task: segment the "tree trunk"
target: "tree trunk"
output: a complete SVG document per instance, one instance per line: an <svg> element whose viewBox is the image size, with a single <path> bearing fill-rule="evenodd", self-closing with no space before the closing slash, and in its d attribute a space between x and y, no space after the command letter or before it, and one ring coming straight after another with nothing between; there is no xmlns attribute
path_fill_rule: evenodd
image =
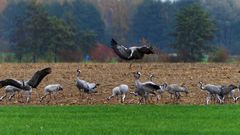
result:
<svg viewBox="0 0 240 135"><path fill-rule="evenodd" d="M55 45L54 52L54 61L56 64L57 60L57 45Z"/></svg>
<svg viewBox="0 0 240 135"><path fill-rule="evenodd" d="M22 56L20 56L18 57L19 63L22 63Z"/></svg>

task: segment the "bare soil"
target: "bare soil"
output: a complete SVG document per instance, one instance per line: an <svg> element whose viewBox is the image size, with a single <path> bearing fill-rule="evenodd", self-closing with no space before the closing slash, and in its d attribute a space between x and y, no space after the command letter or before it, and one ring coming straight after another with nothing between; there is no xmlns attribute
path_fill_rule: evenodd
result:
<svg viewBox="0 0 240 135"><path fill-rule="evenodd" d="M111 95L111 92L114 87L121 84L126 84L130 87L130 91L134 91L134 80L132 72L139 71L142 73L141 81L148 81L150 73L155 75L154 82L160 84L166 82L169 84L173 83L182 84L184 83L189 88L190 92L187 96L183 93L181 99L176 103L179 104L199 104L197 105L205 104L206 92L200 90L198 83L200 81L207 83L227 85L232 84L238 85L238 81L240 80L240 64L218 64L182 63L173 64L167 63L141 63L142 70L138 64L133 64L133 68L129 69L129 63L108 64L104 63L59 63L55 64L49 63L40 63L36 64L0 64L0 80L11 78L22 80L30 79L31 77L36 71L46 67L52 67L52 73L42 80L38 88L33 90L32 99L28 105L74 105L97 104L120 104L116 97L107 102L106 98ZM78 67L82 70L81 79L101 84L98 88L98 93L90 95L88 94L81 95L75 85L76 79L76 71ZM61 94L56 94L54 99L52 95L52 100L48 97L41 104L38 99L44 94L43 90L46 85L58 83L63 84L64 88ZM0 102L3 105L26 105L24 96L24 92L20 94L10 101L6 99ZM152 98L154 104L175 104L170 98L168 93L164 93L162 99L157 103L155 97ZM138 102L138 98L128 93L125 104L135 104ZM232 103L234 102L230 99L225 103ZM4 93L3 87L0 94L1 95L5 94Z"/></svg>

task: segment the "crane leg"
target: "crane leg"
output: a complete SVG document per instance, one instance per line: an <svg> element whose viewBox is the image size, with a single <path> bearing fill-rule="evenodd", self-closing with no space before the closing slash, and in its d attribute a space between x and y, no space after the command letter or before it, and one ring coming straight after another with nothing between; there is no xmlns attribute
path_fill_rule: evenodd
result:
<svg viewBox="0 0 240 135"><path fill-rule="evenodd" d="M121 99L121 103L125 103L124 102L126 96L127 95L123 94Z"/></svg>
<svg viewBox="0 0 240 135"><path fill-rule="evenodd" d="M107 98L107 100L109 100L113 97L115 96L112 95Z"/></svg>
<svg viewBox="0 0 240 135"><path fill-rule="evenodd" d="M47 95L49 95L49 93L46 93L45 95L40 98L40 102L42 102L44 98L46 98Z"/></svg>
<svg viewBox="0 0 240 135"><path fill-rule="evenodd" d="M27 97L27 103L29 103L31 99L31 94L32 94L29 90Z"/></svg>
<svg viewBox="0 0 240 135"><path fill-rule="evenodd" d="M208 106L210 99L211 101L211 96L213 96L209 93L206 99L206 103Z"/></svg>
<svg viewBox="0 0 240 135"><path fill-rule="evenodd" d="M7 95L7 93L5 93L0 99L1 102Z"/></svg>
<svg viewBox="0 0 240 135"><path fill-rule="evenodd" d="M13 94L9 96L9 101L11 101L11 99L15 96L15 92L13 92Z"/></svg>

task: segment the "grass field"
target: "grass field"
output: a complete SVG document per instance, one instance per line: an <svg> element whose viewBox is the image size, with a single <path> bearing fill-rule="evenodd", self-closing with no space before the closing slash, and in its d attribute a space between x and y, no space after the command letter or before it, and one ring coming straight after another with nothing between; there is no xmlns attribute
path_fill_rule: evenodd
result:
<svg viewBox="0 0 240 135"><path fill-rule="evenodd" d="M240 116L240 106L236 105L225 105L203 106L177 105L109 105L98 105L96 106L3 106L0 110L0 132L2 135L15 134L33 135L42 134L46 135L57 134L66 134L71 135L76 134L80 134L84 135L89 134L105 134L119 134L123 135L130 134L135 134L139 135L144 134L178 134L182 135L191 134L225 134L239 134L240 130L239 126L240 122L238 119Z"/></svg>

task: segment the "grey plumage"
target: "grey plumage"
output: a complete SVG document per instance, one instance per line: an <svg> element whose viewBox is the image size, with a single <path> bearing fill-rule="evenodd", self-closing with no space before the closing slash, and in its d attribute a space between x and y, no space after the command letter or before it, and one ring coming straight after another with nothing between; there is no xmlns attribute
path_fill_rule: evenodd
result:
<svg viewBox="0 0 240 135"><path fill-rule="evenodd" d="M113 97L117 96L121 96L121 103L123 103L125 99L126 95L128 92L128 85L122 84L112 89L112 95L107 98L109 100Z"/></svg>
<svg viewBox="0 0 240 135"><path fill-rule="evenodd" d="M216 96L220 103L224 102L223 101L220 97L219 94L220 96L222 85L218 85L208 84L204 85L203 82L199 82L200 86L200 89L203 90L204 90L208 92L208 95L206 99L206 103L208 104L211 99L211 97Z"/></svg>
<svg viewBox="0 0 240 135"><path fill-rule="evenodd" d="M235 98L234 95L234 91L233 90L238 88L238 87L232 84L231 84L227 86L222 86L221 89L221 91L219 95L223 102L224 102L225 97L226 95L230 95L233 99L235 101L239 98Z"/></svg>
<svg viewBox="0 0 240 135"><path fill-rule="evenodd" d="M63 86L59 84L49 84L51 85L47 85L44 89L44 91L45 95L40 98L40 102L42 102L42 101L45 97L49 95L51 99L51 94L56 93L63 90Z"/></svg>
<svg viewBox="0 0 240 135"><path fill-rule="evenodd" d="M145 103L148 99L150 93L154 94L155 95L156 95L156 91L160 89L160 86L150 81L142 83L139 79L140 79L141 74L140 72L136 72L132 74L134 74L135 81L135 85L136 89L134 93L131 94L137 95L141 97L140 101L141 103L144 99Z"/></svg>
<svg viewBox="0 0 240 135"><path fill-rule="evenodd" d="M127 60L142 59L144 56L144 54L153 54L154 52L153 53L153 49L152 47L144 46L136 47L136 46L128 48L122 45L120 45L113 39L112 38L111 45L115 53L122 59Z"/></svg>
<svg viewBox="0 0 240 135"><path fill-rule="evenodd" d="M76 86L79 90L79 91L83 90L84 93L96 93L97 91L96 87L100 85L101 84L91 83L90 83L84 80L80 79L80 74L81 72L78 68L77 73L77 77Z"/></svg>
<svg viewBox="0 0 240 135"><path fill-rule="evenodd" d="M19 92L23 89L20 89L16 87L9 85L4 88L5 92L9 93L10 91L10 93L13 92Z"/></svg>
<svg viewBox="0 0 240 135"><path fill-rule="evenodd" d="M16 87L9 85L7 85L4 89L5 93L0 99L1 102L8 94L11 94L8 99L9 99L9 101L15 96L16 92L18 93L23 89L20 89Z"/></svg>
<svg viewBox="0 0 240 135"><path fill-rule="evenodd" d="M165 91L165 85L157 85L159 86L156 91L157 99L158 102L162 96L162 95ZM150 74L149 79L152 83L153 81L154 76L155 78L154 74Z"/></svg>
<svg viewBox="0 0 240 135"><path fill-rule="evenodd" d="M173 94L174 96L174 98L178 100L179 98L180 100L180 95L181 97L180 93L184 93L188 94L189 92L187 88L188 87L186 87L183 85L179 86L178 84L169 84L169 85L166 83L164 83L162 87L166 90L164 91L166 91L170 94L171 98Z"/></svg>
<svg viewBox="0 0 240 135"><path fill-rule="evenodd" d="M166 90L165 87L166 87L164 83L163 85L159 85L160 89L156 91L157 95L157 101L159 101L161 99L162 95Z"/></svg>

